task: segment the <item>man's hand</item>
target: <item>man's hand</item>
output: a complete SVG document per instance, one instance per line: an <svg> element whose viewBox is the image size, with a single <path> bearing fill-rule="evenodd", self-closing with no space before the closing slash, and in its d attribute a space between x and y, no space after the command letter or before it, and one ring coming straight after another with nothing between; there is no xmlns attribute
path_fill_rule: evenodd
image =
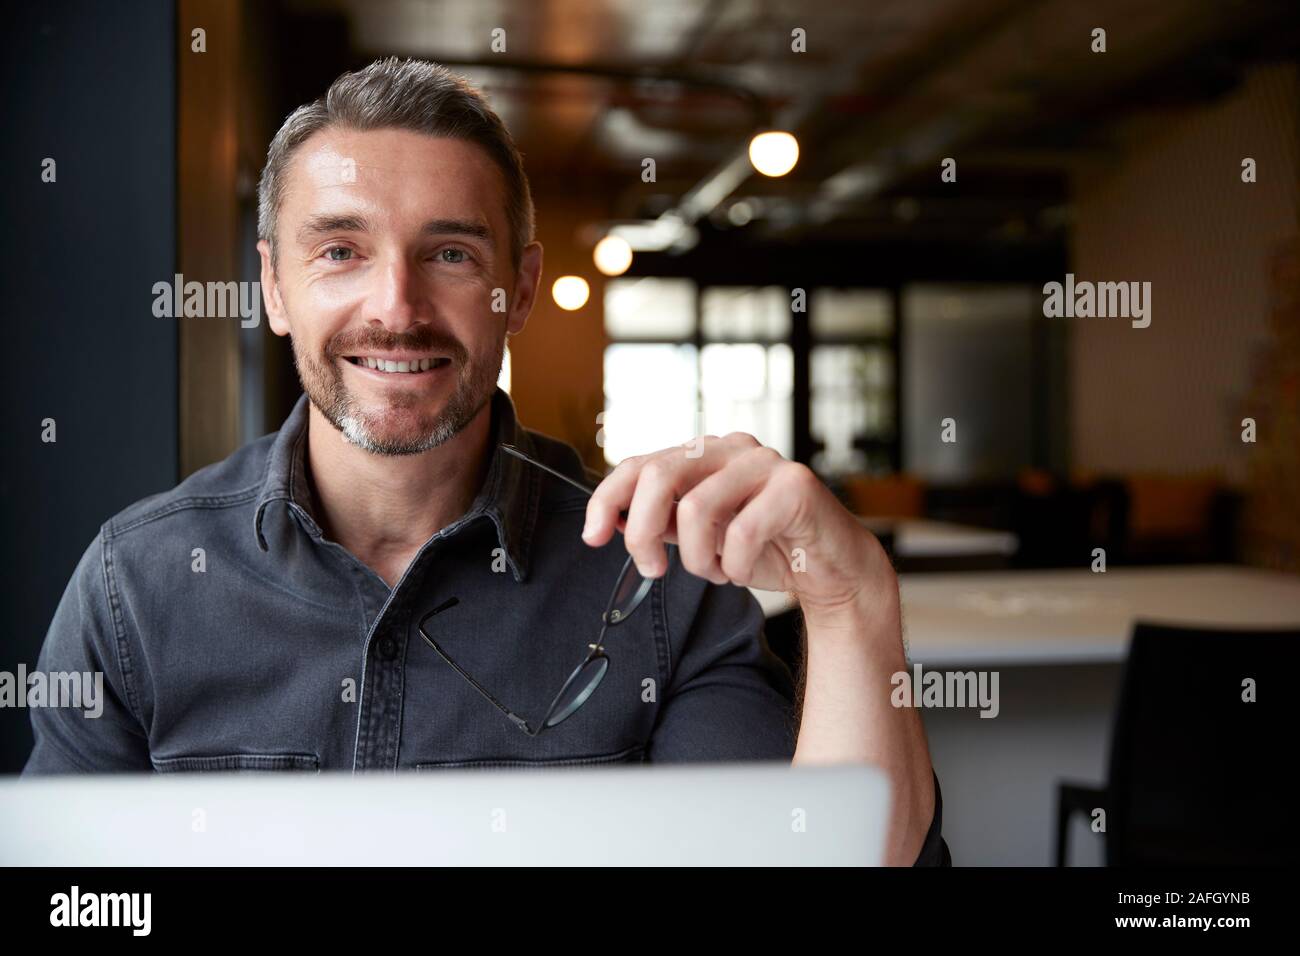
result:
<svg viewBox="0 0 1300 956"><path fill-rule="evenodd" d="M590 546L601 546L622 529L626 546L643 576L659 577L668 569L665 543L677 543L684 568L712 582L795 592L803 613L807 643L804 698L794 764L869 763L887 771L894 793L885 861L903 866L915 862L934 814L933 776L923 729L916 711L890 705L891 676L906 671L897 580L881 544L844 508L806 466L788 461L747 434L734 433L723 438L705 437L683 446L625 460L598 486L589 503L583 537Z"/></svg>
<svg viewBox="0 0 1300 956"><path fill-rule="evenodd" d="M685 569L716 584L731 583L765 590L794 591L806 616L840 615L857 606L879 586L892 583L892 570L878 542L839 502L808 467L787 460L746 433L734 433L721 438L706 436L683 446L626 459L598 486L589 503L583 538L591 546L605 545L618 529L641 574L658 578L668 569L665 543L677 543Z"/></svg>

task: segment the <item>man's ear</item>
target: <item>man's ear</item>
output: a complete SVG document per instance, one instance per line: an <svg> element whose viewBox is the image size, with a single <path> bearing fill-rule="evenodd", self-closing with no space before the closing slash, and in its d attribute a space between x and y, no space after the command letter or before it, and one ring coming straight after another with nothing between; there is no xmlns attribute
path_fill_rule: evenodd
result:
<svg viewBox="0 0 1300 956"><path fill-rule="evenodd" d="M522 331L535 303L543 265L543 248L541 243L535 241L528 244L523 250L515 280L515 294L508 311L507 334L512 335Z"/></svg>
<svg viewBox="0 0 1300 956"><path fill-rule="evenodd" d="M269 326L276 335L283 336L290 334L290 329L278 286L274 267L272 263L270 246L266 240L259 240L257 247L261 261L260 282Z"/></svg>

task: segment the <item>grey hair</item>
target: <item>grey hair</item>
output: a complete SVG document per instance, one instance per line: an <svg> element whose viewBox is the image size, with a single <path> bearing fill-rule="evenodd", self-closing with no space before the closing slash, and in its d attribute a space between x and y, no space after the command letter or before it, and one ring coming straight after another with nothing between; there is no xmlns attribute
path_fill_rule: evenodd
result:
<svg viewBox="0 0 1300 956"><path fill-rule="evenodd" d="M344 73L331 84L325 96L292 112L271 141L258 187L258 236L270 243L273 260L276 254L276 226L284 195L286 169L298 147L316 132L333 127L365 131L393 128L474 142L486 151L502 172L506 188L505 211L511 233L510 246L514 267L518 267L524 247L534 239L534 207L521 156L507 128L482 95L464 77L440 65L422 60L391 57L378 60L358 72Z"/></svg>

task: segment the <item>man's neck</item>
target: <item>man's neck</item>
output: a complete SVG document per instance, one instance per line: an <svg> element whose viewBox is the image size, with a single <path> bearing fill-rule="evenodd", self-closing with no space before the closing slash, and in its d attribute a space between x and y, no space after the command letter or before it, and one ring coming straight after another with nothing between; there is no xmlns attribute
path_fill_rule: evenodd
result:
<svg viewBox="0 0 1300 956"><path fill-rule="evenodd" d="M317 509L316 517L326 535L378 573L390 587L394 587L422 545L435 533L467 513L485 476L492 404L490 400L461 432L438 447L417 455L387 456L371 453L345 440L339 430L323 417L314 404L309 405L307 467Z"/></svg>

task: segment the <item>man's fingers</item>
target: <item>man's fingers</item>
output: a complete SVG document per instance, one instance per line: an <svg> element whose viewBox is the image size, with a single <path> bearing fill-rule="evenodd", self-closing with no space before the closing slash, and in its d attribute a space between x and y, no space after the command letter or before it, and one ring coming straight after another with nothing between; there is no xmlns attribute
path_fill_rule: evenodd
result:
<svg viewBox="0 0 1300 956"><path fill-rule="evenodd" d="M721 566L720 560L726 529L733 517L751 497L759 493L774 467L784 459L774 450L760 446L742 452L731 459L725 467L703 479L682 497L677 508L677 534L683 565L690 572L718 584L726 583L728 579Z"/></svg>
<svg viewBox="0 0 1300 956"><path fill-rule="evenodd" d="M755 567L765 548L797 519L801 498L796 489L803 480L788 463L783 467L771 471L762 489L744 505L727 526L723 541L720 563L723 572L730 581L745 583L751 580Z"/></svg>
<svg viewBox="0 0 1300 956"><path fill-rule="evenodd" d="M587 503L586 518L582 537L590 546L601 547L610 540L618 527L619 516L629 505L637 474L649 456L633 456L623 460L609 475L602 480Z"/></svg>
<svg viewBox="0 0 1300 956"><path fill-rule="evenodd" d="M629 508L623 543L644 577L659 577L667 571L667 555L663 540L671 517L678 483L682 477L683 468L666 457L654 457L640 468Z"/></svg>
<svg viewBox="0 0 1300 956"><path fill-rule="evenodd" d="M673 497L679 495L705 475L719 466L718 448L723 440L709 436L694 441L693 446L699 449L710 448L710 453L688 456L688 449L684 446L644 456L633 456L620 463L598 486L587 506L587 519L582 536L589 545L600 546L608 542L616 530L620 512L627 512L627 523L631 527L633 500L642 472L654 462L656 468L666 468L671 476L672 490L667 503L670 507Z"/></svg>
<svg viewBox="0 0 1300 956"><path fill-rule="evenodd" d="M624 543L642 575L660 577L667 569L666 540L681 544L685 569L720 584L726 581L719 560L727 520L761 485L765 473L782 460L777 452L762 447L752 436L734 433L723 438L704 436L684 446L625 460L598 486L588 506L583 538L591 546L602 546L614 536L620 512L625 512ZM703 486L707 486L702 494L695 493Z"/></svg>

